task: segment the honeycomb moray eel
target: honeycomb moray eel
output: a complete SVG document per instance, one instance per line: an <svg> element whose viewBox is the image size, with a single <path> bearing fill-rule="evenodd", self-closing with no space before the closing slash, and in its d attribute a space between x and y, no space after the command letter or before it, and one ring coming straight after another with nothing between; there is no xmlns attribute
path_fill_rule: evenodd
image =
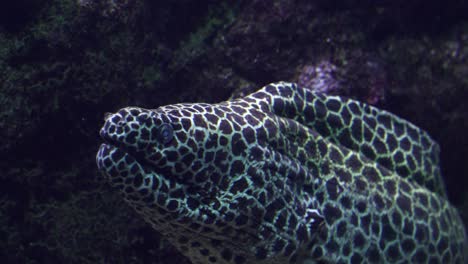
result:
<svg viewBox="0 0 468 264"><path fill-rule="evenodd" d="M188 103L165 106L152 110L129 106L106 116L104 125L100 132L106 143L101 145L97 155L98 167L132 207L148 222L194 263L409 263L465 263L466 235L463 224L456 210L447 200L439 170L439 146L422 130L390 113L353 100L316 93L293 84L281 82L271 84L243 98L216 104Z"/></svg>

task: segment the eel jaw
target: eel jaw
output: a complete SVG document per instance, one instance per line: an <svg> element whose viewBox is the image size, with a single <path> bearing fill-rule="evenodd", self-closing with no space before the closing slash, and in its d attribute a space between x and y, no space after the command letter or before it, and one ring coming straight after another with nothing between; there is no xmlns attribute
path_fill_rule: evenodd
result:
<svg viewBox="0 0 468 264"><path fill-rule="evenodd" d="M182 206L173 207L172 205L168 207L168 201L172 199L168 192L169 186L173 185L169 178L155 172L148 164L142 163L131 154L127 152L123 149L107 143L102 143L98 151L96 158L96 162L99 169L108 180L112 187L116 188L122 193L125 200L134 208L143 208L156 207L160 210L177 214L184 214Z"/></svg>

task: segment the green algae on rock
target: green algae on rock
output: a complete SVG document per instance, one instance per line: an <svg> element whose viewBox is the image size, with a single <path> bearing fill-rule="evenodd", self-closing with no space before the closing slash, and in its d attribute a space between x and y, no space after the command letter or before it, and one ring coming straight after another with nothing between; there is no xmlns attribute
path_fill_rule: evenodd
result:
<svg viewBox="0 0 468 264"><path fill-rule="evenodd" d="M308 263L312 261L322 261L328 263L392 262L397 261L415 262L464 263L465 230L457 211L447 200L439 170L438 146L427 133L393 114L353 100L316 93L293 84L280 82L271 84L252 94L240 99L214 104L199 103L170 105L151 110L129 106L106 116L106 122L100 132L106 143L102 144L97 155L98 167L129 204L194 263Z"/></svg>

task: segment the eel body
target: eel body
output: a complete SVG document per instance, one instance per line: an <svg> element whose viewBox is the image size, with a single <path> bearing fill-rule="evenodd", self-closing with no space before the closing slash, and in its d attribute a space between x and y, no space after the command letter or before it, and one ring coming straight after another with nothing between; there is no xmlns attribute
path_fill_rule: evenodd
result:
<svg viewBox="0 0 468 264"><path fill-rule="evenodd" d="M456 210L447 200L439 166L439 147L428 134L410 123L390 113L354 100L320 94L290 83L272 83L243 98L216 104L192 103L169 105L150 110L136 107L128 107L106 116L104 125L100 133L106 143L102 144L97 155L97 165L113 186L119 190L128 204L194 263L279 263L465 263L466 235L463 224Z"/></svg>

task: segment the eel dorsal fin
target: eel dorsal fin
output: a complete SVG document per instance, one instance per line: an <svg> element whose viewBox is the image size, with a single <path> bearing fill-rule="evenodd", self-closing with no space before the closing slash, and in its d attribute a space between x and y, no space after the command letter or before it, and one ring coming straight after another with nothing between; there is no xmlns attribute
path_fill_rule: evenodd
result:
<svg viewBox="0 0 468 264"><path fill-rule="evenodd" d="M250 95L250 97L264 99L259 107L272 112L276 115L293 119L314 130L330 141L360 153L373 160L402 177L419 184L443 197L446 197L445 187L440 174L439 161L439 146L427 133L411 123L388 112L355 100L337 96L330 96L312 91L292 83L279 82L270 84L257 92Z"/></svg>

